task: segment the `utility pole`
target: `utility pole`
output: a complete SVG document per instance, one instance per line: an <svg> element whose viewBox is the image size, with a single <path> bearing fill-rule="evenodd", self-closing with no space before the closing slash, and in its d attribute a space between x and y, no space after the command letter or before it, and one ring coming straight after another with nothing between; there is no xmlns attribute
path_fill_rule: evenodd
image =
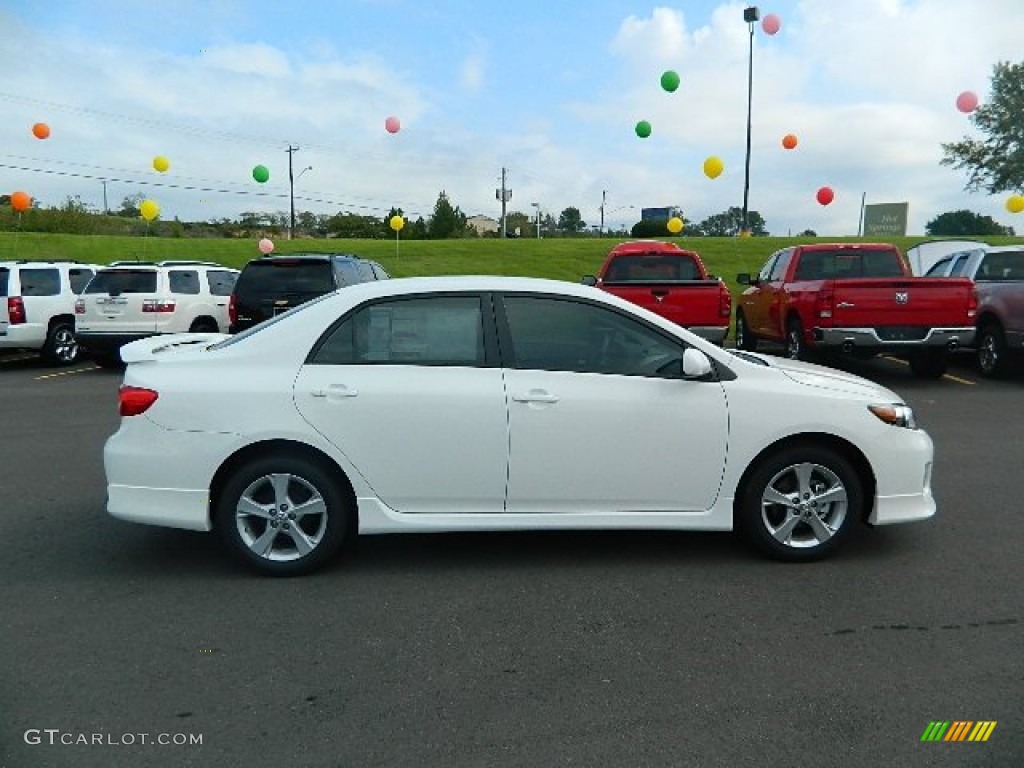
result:
<svg viewBox="0 0 1024 768"><path fill-rule="evenodd" d="M754 23L759 20L759 11L757 7L751 6L744 9L744 19L749 29L748 86L747 103L746 140L745 165L741 233L742 236L749 236L750 232L748 218L749 181L750 175L752 92L753 54Z"/></svg>
<svg viewBox="0 0 1024 768"><path fill-rule="evenodd" d="M507 235L506 228L506 206L512 195L512 191L506 188L506 175L507 169L502 166L501 173L501 188L496 191L496 199L500 200L502 209L500 230L502 239L505 239Z"/></svg>
<svg viewBox="0 0 1024 768"><path fill-rule="evenodd" d="M290 223L288 237L290 241L294 236L295 220L294 189L293 164L293 153L299 151L300 147L294 147L289 144L287 151L289 158L289 174L290 196Z"/></svg>
<svg viewBox="0 0 1024 768"><path fill-rule="evenodd" d="M604 232L605 212L607 190L602 190L602 202L600 208L600 221L599 236L603 237Z"/></svg>
<svg viewBox="0 0 1024 768"><path fill-rule="evenodd" d="M103 188L103 206L104 214L109 214L109 210L107 198L107 180L103 179L101 181Z"/></svg>

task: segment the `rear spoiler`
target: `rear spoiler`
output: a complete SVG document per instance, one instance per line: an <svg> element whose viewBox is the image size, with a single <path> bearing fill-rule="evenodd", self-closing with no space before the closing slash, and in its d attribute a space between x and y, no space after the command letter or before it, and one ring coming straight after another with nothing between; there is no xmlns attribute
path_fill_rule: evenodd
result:
<svg viewBox="0 0 1024 768"><path fill-rule="evenodd" d="M124 346L120 350L121 359L127 364L157 360L157 355L172 352L181 352L201 349L225 339L230 338L229 334L213 333L181 333L159 335L132 342Z"/></svg>

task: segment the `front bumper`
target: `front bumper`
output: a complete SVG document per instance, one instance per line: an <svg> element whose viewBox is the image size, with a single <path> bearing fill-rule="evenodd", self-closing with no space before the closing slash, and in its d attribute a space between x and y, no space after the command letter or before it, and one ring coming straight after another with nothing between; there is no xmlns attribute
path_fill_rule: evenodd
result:
<svg viewBox="0 0 1024 768"><path fill-rule="evenodd" d="M914 329L892 329L869 327L839 328L825 328L815 327L813 331L814 346L849 350L853 348L887 349L942 348L952 350L962 347L969 346L973 343L976 332L975 327L961 327Z"/></svg>

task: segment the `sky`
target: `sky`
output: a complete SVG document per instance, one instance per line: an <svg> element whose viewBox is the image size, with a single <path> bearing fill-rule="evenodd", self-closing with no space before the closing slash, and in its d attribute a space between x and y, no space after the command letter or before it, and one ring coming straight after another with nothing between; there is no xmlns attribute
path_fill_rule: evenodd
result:
<svg viewBox="0 0 1024 768"><path fill-rule="evenodd" d="M214 0L129 4L104 0L0 3L0 191L24 190L44 205L58 205L70 195L99 210L138 192L160 205L162 219L200 221L289 208L288 151L291 146L297 211L383 215L394 205L411 217L429 217L441 190L466 214L499 217L502 174L511 193L509 211L558 213L575 206L587 224L611 227L630 226L644 207L678 206L693 223L743 203L750 34L741 3L532 0L468 2L457 0L309 0L292 4ZM785 0L759 6L761 16L777 15L782 26L774 36L754 25L749 209L761 213L770 234L856 235L862 203L909 202L909 235L923 234L927 222L944 211L973 210L1024 233L1024 216L1006 211L1006 194L965 191L966 172L940 165L941 143L982 136L956 107L958 93L973 90L984 104L996 62L1020 62L1024 26L1019 0ZM709 155L721 158L725 171L712 181L702 171ZM678 72L681 86L670 94L659 82L666 70ZM824 207L814 197L822 185L834 189L835 201ZM48 124L51 137L40 141L30 131L36 121ZM260 163L270 170L269 182L256 183L251 170ZM649 120L653 132L644 140L634 133L637 121ZM152 168L156 155L170 160L165 174ZM792 151L780 144L789 132L800 140ZM384 129L391 115L401 122L396 134Z"/></svg>

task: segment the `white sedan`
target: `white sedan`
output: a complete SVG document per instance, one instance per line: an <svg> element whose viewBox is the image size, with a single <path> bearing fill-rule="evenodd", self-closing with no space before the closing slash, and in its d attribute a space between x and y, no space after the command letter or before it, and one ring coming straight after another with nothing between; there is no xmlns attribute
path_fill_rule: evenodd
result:
<svg viewBox="0 0 1024 768"><path fill-rule="evenodd" d="M283 576L321 567L356 533L578 529L740 530L755 547L782 560L810 560L833 552L856 523L885 524L925 519L936 512L930 486L933 444L898 395L864 379L828 368L722 349L647 311L589 286L528 278L448 277L399 279L352 286L296 308L237 336L186 334L138 341L121 349L127 367L119 396L122 420L104 450L109 513L125 520L187 529L217 530L232 551L260 571Z"/></svg>

